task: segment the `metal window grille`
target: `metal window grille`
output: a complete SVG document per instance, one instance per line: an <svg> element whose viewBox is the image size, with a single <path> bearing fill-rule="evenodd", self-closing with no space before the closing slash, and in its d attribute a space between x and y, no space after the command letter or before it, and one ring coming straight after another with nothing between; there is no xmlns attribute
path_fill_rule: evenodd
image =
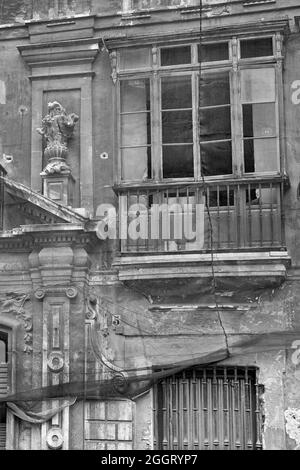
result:
<svg viewBox="0 0 300 470"><path fill-rule="evenodd" d="M5 405L0 404L0 450L5 450L6 446L6 412ZM4 396L7 394L8 380L8 371L7 364L3 363L0 363L0 395Z"/></svg>
<svg viewBox="0 0 300 470"><path fill-rule="evenodd" d="M258 450L262 449L261 433L261 420L259 392L255 369L234 367L214 367L189 370L177 375L165 379L154 387L154 448L161 450Z"/></svg>

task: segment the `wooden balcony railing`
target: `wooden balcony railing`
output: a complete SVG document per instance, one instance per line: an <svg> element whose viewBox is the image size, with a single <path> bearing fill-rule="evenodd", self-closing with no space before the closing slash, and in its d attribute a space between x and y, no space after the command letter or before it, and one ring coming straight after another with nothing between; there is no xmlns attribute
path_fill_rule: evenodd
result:
<svg viewBox="0 0 300 470"><path fill-rule="evenodd" d="M141 185L134 187L119 187L117 191L119 195L119 223L120 249L122 253L152 252L205 251L213 249L217 251L226 251L260 249L279 249L285 246L283 200L284 182L280 178L272 180L235 180L220 182L173 184Z"/></svg>

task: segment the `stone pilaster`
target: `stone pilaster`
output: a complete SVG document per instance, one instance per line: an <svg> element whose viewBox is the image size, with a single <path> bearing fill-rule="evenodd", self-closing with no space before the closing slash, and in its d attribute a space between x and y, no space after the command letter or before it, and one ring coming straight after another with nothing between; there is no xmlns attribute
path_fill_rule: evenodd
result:
<svg viewBox="0 0 300 470"><path fill-rule="evenodd" d="M31 268L31 274L38 315L34 320L36 324L34 344L41 346L41 351L34 350L34 355L41 356L41 368L36 370L35 386L40 386L44 387L68 382L74 380L83 380L84 366L84 301L90 265L89 257L83 245L72 242L72 236L69 237L69 244L65 241L60 243L50 243L55 241L55 235L48 238L50 246L41 246L31 253L29 257ZM36 426L32 428L31 443L32 449L61 449L65 450L72 448L70 440L72 425L70 416L72 412L70 407L66 407L49 421L40 426L38 430ZM63 400L43 402L43 410L54 408L63 404Z"/></svg>

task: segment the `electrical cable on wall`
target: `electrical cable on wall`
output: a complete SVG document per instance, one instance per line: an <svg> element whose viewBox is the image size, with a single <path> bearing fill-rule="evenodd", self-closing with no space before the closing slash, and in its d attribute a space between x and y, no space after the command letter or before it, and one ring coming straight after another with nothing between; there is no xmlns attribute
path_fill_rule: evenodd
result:
<svg viewBox="0 0 300 470"><path fill-rule="evenodd" d="M215 273L215 261L214 244L214 236L211 215L208 200L208 194L207 187L203 173L202 168L200 168L201 176L203 184L205 203L208 219L209 225L210 243L211 261L211 265L213 288L213 292L215 304L219 322L224 334L227 352L228 352L228 357L230 356L228 338L221 316L217 298L217 285ZM198 59L199 63L199 111L198 124L199 140L200 142L201 122L201 115L200 111L201 103L201 91L202 69L202 47L203 29L203 0L200 0L200 40L199 55ZM201 163L201 157L200 160Z"/></svg>

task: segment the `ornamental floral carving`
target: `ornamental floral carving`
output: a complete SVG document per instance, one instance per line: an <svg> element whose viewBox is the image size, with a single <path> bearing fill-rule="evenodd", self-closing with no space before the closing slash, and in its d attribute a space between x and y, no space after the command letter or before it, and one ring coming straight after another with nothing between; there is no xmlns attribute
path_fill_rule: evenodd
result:
<svg viewBox="0 0 300 470"><path fill-rule="evenodd" d="M24 344L23 351L27 354L31 354L33 350L32 343L33 345L33 324L31 311L25 308L25 304L30 301L30 297L28 294L24 294L10 293L4 297L0 297L0 314L13 315L19 322L23 324L24 332Z"/></svg>
<svg viewBox="0 0 300 470"><path fill-rule="evenodd" d="M36 129L38 133L43 136L46 142L45 155L48 160L48 163L41 175L58 174L67 174L71 173L71 169L66 160L68 152L68 142L73 136L76 123L80 118L75 113L67 114L66 110L58 101L48 102L48 114L43 119L41 128Z"/></svg>

